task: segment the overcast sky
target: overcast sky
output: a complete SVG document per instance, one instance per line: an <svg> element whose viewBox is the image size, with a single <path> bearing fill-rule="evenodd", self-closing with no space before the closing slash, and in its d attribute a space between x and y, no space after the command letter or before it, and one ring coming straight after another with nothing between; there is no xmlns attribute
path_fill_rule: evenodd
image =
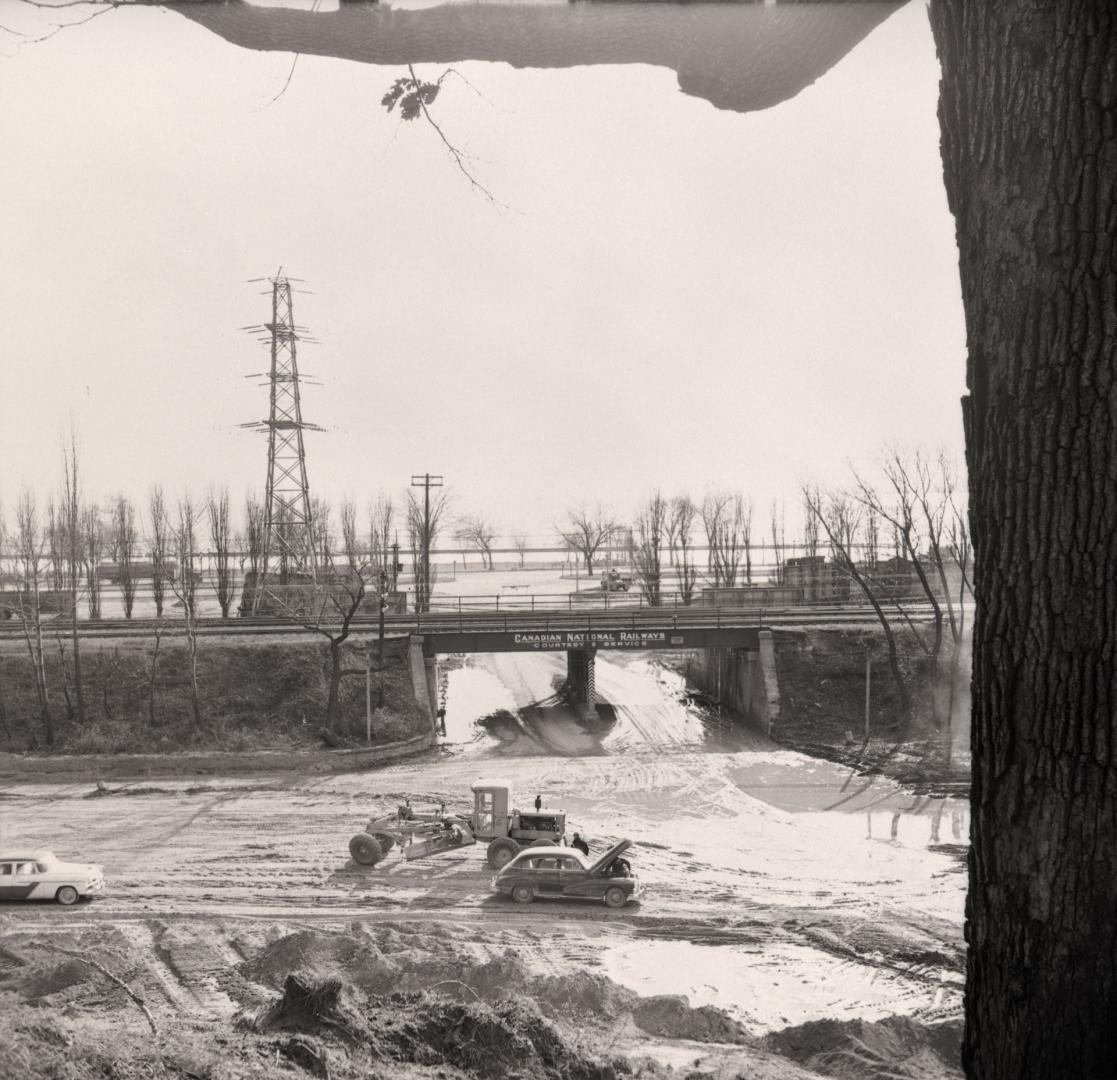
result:
<svg viewBox="0 0 1117 1080"><path fill-rule="evenodd" d="M296 297L296 314L323 342L300 352L301 366L324 384L304 389L304 416L329 430L307 438L311 488L335 500L403 489L413 471L444 473L460 513L483 512L503 529L545 536L566 507L600 498L625 514L645 492L730 488L751 494L763 521L772 498L794 507L802 480L841 480L848 460L866 465L886 442L960 449L965 342L953 231L942 185L936 110L938 72L924 4L913 3L886 20L837 66L792 100L760 113L734 114L680 93L673 71L641 65L516 71L503 64L460 64L474 88L448 81L435 110L448 135L467 148L499 207L473 192L428 127L387 116L378 101L401 69L302 56L291 74L291 55L245 51L160 8L119 9L31 46L0 34L0 358L0 498L10 508L24 483L44 494L58 485L60 441L73 420L90 496L122 490L141 498L156 480L172 495L226 483L236 497L265 483L265 440L236 426L266 415L266 391L243 376L264 369L266 353L237 327L265 320L270 301L246 281L284 267L316 294ZM17 0L0 0L0 25L14 25Z"/></svg>

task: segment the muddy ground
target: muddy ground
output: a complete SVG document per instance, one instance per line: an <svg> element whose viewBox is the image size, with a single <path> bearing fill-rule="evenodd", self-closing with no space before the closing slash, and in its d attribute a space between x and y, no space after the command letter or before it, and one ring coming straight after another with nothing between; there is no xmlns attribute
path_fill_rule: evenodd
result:
<svg viewBox="0 0 1117 1080"><path fill-rule="evenodd" d="M0 911L0 992L23 1004L5 1012L9 1040L71 1043L94 1056L101 1027L124 1017L136 1041L127 1059L168 1070L167 1046L197 1054L179 1075L281 1075L409 1075L484 1075L493 1062L524 1061L522 1076L607 1076L610 1069L706 1076L947 1077L954 1073L963 971L965 800L919 796L887 780L866 780L835 764L785 750L689 700L680 679L643 657L599 661L598 684L614 704L588 725L558 714L547 695L559 661L543 654L465 658L446 667L447 743L438 754L368 773L139 781L96 796L93 784L9 784L0 791L0 844L38 845L103 863L109 885L103 898L68 910L49 905L9 904ZM493 894L481 845L409 864L395 852L374 869L352 863L346 842L368 817L393 810L404 797L468 810L469 785L480 778L505 778L528 805L537 792L599 851L620 837L633 839L635 869L646 887L640 902L616 913L596 904L541 900L525 908ZM313 988L334 977L342 982L337 1010L291 1034L276 1003L291 973ZM145 1019L104 976L48 947L53 945L96 958L143 996L165 1041L144 1040ZM272 1026L235 1021L272 1007ZM475 1061L469 1049L487 1039L499 1048ZM368 1031L410 1032L371 1044ZM463 1033L453 1046L434 1036L445 1029Z"/></svg>

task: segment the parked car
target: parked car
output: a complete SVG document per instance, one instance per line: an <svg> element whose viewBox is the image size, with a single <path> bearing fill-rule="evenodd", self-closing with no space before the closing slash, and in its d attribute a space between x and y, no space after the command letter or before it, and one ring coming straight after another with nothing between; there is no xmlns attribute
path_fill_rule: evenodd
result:
<svg viewBox="0 0 1117 1080"><path fill-rule="evenodd" d="M492 887L499 893L510 896L519 903L530 903L538 896L603 900L609 907L620 908L639 895L640 886L627 861L620 857L632 844L626 838L613 846L603 855L595 860L572 848L552 846L532 846L521 852L491 879Z"/></svg>
<svg viewBox="0 0 1117 1080"><path fill-rule="evenodd" d="M54 900L63 905L73 905L81 896L94 897L104 890L103 869L98 865L63 862L48 850L14 851L0 849L0 899L31 899Z"/></svg>

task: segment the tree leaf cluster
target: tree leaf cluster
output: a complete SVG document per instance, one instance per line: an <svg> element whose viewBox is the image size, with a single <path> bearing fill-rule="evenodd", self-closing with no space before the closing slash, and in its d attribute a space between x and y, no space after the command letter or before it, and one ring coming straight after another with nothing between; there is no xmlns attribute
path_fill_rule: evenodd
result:
<svg viewBox="0 0 1117 1080"><path fill-rule="evenodd" d="M401 118L407 121L415 119L420 115L423 107L433 104L441 87L436 83L422 82L408 76L397 78L380 102L390 114L398 103Z"/></svg>

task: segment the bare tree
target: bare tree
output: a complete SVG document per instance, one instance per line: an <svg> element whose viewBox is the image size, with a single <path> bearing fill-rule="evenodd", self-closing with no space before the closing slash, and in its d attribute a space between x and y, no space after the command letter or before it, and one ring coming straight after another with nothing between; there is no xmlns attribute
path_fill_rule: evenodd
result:
<svg viewBox="0 0 1117 1080"><path fill-rule="evenodd" d="M818 556L819 536L819 519L808 497L805 506L804 537L804 554L807 559L814 559Z"/></svg>
<svg viewBox="0 0 1117 1080"><path fill-rule="evenodd" d="M739 529L740 540L744 559L744 567L745 583L752 585L752 568L751 549L753 506L752 500L739 495L735 497L733 506L735 521Z"/></svg>
<svg viewBox="0 0 1117 1080"><path fill-rule="evenodd" d="M353 499L347 498L342 500L339 509L343 548L347 566L350 571L355 571L362 562L357 528L356 509Z"/></svg>
<svg viewBox="0 0 1117 1080"><path fill-rule="evenodd" d="M668 504L667 514L664 526L664 540L668 551L669 565L673 567L676 562L676 555L678 547L678 526L677 517L674 511L675 502L671 500Z"/></svg>
<svg viewBox="0 0 1117 1080"><path fill-rule="evenodd" d="M392 544L394 509L392 498L381 492L369 509L369 552L373 570L378 575L381 570L388 569L392 561ZM393 567L389 575L394 580L395 572Z"/></svg>
<svg viewBox="0 0 1117 1080"><path fill-rule="evenodd" d="M60 593L66 588L65 563L65 544L61 516L52 496L47 502L47 516L46 537L49 548L49 562L53 583L53 589Z"/></svg>
<svg viewBox="0 0 1117 1080"><path fill-rule="evenodd" d="M309 630L326 638L329 647L330 671L324 730L332 736L341 732L340 689L342 677L365 674L365 667L345 668L343 646L350 635L352 621L359 611L375 572L370 562L359 563L355 568L338 569L331 561L325 565L317 583L311 588L299 590L299 594L284 593L277 597L281 608L288 616Z"/></svg>
<svg viewBox="0 0 1117 1080"><path fill-rule="evenodd" d="M234 593L234 586L232 566L232 530L230 516L230 502L227 488L223 487L215 493L211 488L207 501L207 512L210 538L213 552L214 588L223 618L228 619Z"/></svg>
<svg viewBox="0 0 1117 1080"><path fill-rule="evenodd" d="M657 489L640 506L637 513L635 526L636 542L636 572L642 595L650 606L660 606L662 598L662 581L661 552L664 542L669 507Z"/></svg>
<svg viewBox="0 0 1117 1080"><path fill-rule="evenodd" d="M121 591L125 617L131 620L133 613L137 582L135 567L135 558L138 541L134 508L128 496L121 494L114 500L112 509L115 558L117 569L117 578Z"/></svg>
<svg viewBox="0 0 1117 1080"><path fill-rule="evenodd" d="M943 639L943 612L938 596L929 579L920 554L921 527L932 538L932 549L942 558L942 531L946 504L942 496L933 495L930 471L922 452L917 452L910 462L901 451L895 449L889 452L883 468L895 505L891 508L866 480L854 472L857 486L857 498L865 508L891 524L900 538L905 558L916 575L924 600L930 605L932 613L932 632L929 639L904 610L899 591L893 587L893 603L905 618L914 638L928 659L932 687L936 686ZM932 689L932 715L937 725L939 720L935 695ZM921 508L925 513L917 525L916 516Z"/></svg>
<svg viewBox="0 0 1117 1080"><path fill-rule="evenodd" d="M66 557L70 590L71 628L75 691L78 722L84 726L85 715L78 622L78 604L83 552L82 506L79 468L75 434L71 431L69 447L63 447L63 479L61 517L66 547Z"/></svg>
<svg viewBox="0 0 1117 1080"><path fill-rule="evenodd" d="M873 504L866 506L865 521L863 531L863 562L868 569L870 573L875 572L879 559L880 521L880 515Z"/></svg>
<svg viewBox="0 0 1117 1080"><path fill-rule="evenodd" d="M259 499L249 492L245 497L245 529L242 540L241 568L244 575L240 611L242 615L254 612L259 594L258 587L263 567L265 554L266 530L265 508Z"/></svg>
<svg viewBox="0 0 1117 1080"><path fill-rule="evenodd" d="M513 548L519 556L520 562L520 568L524 570L526 553L528 546L528 539L526 535L522 534L514 534L511 539Z"/></svg>
<svg viewBox="0 0 1117 1080"><path fill-rule="evenodd" d="M93 503L86 506L82 512L83 552L86 583L86 595L89 618L93 620L101 619L101 606L102 584L100 573L100 565L104 552L106 536L98 505Z"/></svg>
<svg viewBox="0 0 1117 1080"><path fill-rule="evenodd" d="M49 698L46 676L40 593L45 553L49 543L49 533L43 529L39 519L35 496L30 490L24 489L20 495L16 510L18 575L16 608L33 671L41 724L46 745L53 746L55 737L53 719Z"/></svg>
<svg viewBox="0 0 1117 1080"><path fill-rule="evenodd" d="M742 559L747 559L747 576L751 579L751 503L738 494L714 493L704 497L701 513L708 544L708 563L713 573L715 587L731 588L735 586Z"/></svg>
<svg viewBox="0 0 1117 1080"><path fill-rule="evenodd" d="M429 509L410 489L407 494L407 515L408 529L416 570L416 609L423 612L429 611L432 588L432 569L430 555L441 529L449 500L449 492L444 487L430 496Z"/></svg>
<svg viewBox="0 0 1117 1080"><path fill-rule="evenodd" d="M195 728L200 728L202 724L198 678L198 646L195 567L196 557L196 510L188 493L178 504L177 522L173 532L173 542L179 570L170 584L183 609L184 626L188 652L192 714Z"/></svg>
<svg viewBox="0 0 1117 1080"><path fill-rule="evenodd" d="M689 606L693 597L697 576L697 567L691 554L691 537L698 510L691 498L684 494L674 498L671 503L670 515L675 524L675 533L679 551L677 566L678 570L678 588L684 604Z"/></svg>
<svg viewBox="0 0 1117 1080"><path fill-rule="evenodd" d="M175 577L169 565L169 555L171 542L170 529L162 487L157 484L150 490L148 504L150 520L150 536L153 598L157 617L162 617L167 583Z"/></svg>
<svg viewBox="0 0 1117 1080"><path fill-rule="evenodd" d="M825 503L817 488L804 487L803 492L804 504L808 514L827 537L836 563L848 573L872 607L885 635L888 651L890 671L900 699L902 723L906 725L911 715L911 702L910 693L901 667L894 631L871 584L860 571L853 556L853 548L860 520L860 510L853 500L845 496L831 494Z"/></svg>
<svg viewBox="0 0 1117 1080"><path fill-rule="evenodd" d="M487 565L488 570L493 570L492 545L497 535L496 529L486 520L478 515L462 518L456 535L477 549L481 556L483 568Z"/></svg>
<svg viewBox="0 0 1117 1080"><path fill-rule="evenodd" d="M775 584L782 584L786 581L784 572L786 537L786 530L782 506L778 508L774 499L770 507L770 527L775 568Z"/></svg>
<svg viewBox="0 0 1117 1080"><path fill-rule="evenodd" d="M584 562L587 575L592 577L594 560L601 547L610 541L615 531L616 526L609 512L599 502L591 511L584 504L580 509L567 511L565 527L555 529L563 541L580 554Z"/></svg>
<svg viewBox="0 0 1117 1080"><path fill-rule="evenodd" d="M335 538L332 532L332 509L328 501L319 497L311 497L311 519L313 523L312 534L313 538L312 543L316 549L315 557L320 567L327 568L332 567L333 563L332 554Z"/></svg>

